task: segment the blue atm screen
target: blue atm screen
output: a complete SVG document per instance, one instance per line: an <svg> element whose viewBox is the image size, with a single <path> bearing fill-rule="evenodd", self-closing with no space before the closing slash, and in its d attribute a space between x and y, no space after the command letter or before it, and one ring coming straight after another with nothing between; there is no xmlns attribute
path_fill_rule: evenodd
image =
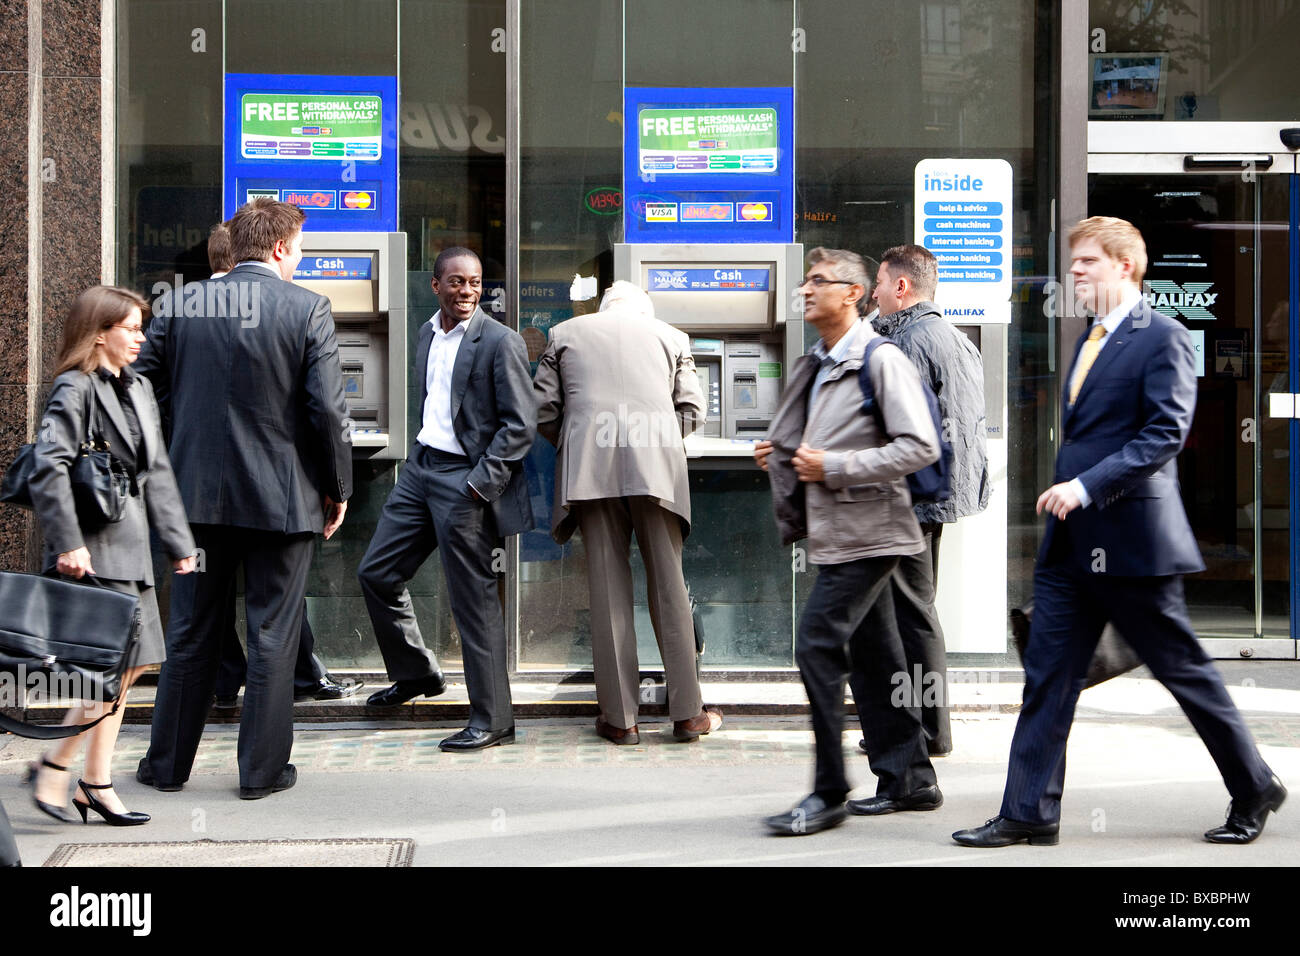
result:
<svg viewBox="0 0 1300 956"><path fill-rule="evenodd" d="M305 256L294 272L294 279L309 279L313 280L334 279L373 279L373 259L369 256L354 257L341 256Z"/></svg>

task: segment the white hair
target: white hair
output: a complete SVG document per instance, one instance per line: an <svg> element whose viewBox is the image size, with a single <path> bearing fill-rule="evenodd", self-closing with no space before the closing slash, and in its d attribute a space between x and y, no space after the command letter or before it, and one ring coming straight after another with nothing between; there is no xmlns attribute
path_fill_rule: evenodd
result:
<svg viewBox="0 0 1300 956"><path fill-rule="evenodd" d="M616 304L622 303L634 312L650 318L655 316L653 304L647 293L639 287L632 283L624 280L617 280L607 289L600 304L599 311L606 311Z"/></svg>

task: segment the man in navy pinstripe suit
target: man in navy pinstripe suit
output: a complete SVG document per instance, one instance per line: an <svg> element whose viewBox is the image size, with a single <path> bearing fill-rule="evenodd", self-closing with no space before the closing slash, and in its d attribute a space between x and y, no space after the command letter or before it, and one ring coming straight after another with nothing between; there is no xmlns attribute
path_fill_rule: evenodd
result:
<svg viewBox="0 0 1300 956"><path fill-rule="evenodd" d="M1187 614L1181 575L1205 569L1181 501L1175 458L1184 445L1193 420L1196 392L1195 362L1190 337L1180 323L1150 309L1139 291L1146 264L1146 246L1138 230L1125 220L1097 216L1077 224L1069 235L1077 298L1097 319L1079 343L1063 395L1062 442L1057 458L1055 483L1038 498L1037 511L1049 513L1034 579L1035 614L1024 658L1024 700L1013 740L1001 813L982 826L953 833L953 840L966 846L995 847L1024 842L1052 846L1058 840L1067 738L1091 657L1105 623L1112 620L1157 678L1175 697L1211 754L1232 797L1227 821L1204 835L1212 843L1250 843L1261 833L1268 813L1281 807L1287 791L1263 760L1212 662L1198 643Z"/></svg>

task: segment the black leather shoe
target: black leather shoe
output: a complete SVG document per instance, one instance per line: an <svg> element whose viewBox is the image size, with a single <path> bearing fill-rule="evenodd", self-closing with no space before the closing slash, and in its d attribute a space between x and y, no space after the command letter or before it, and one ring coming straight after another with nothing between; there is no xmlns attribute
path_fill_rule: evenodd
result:
<svg viewBox="0 0 1300 956"><path fill-rule="evenodd" d="M214 698L213 709L217 711L232 711L237 708L238 697L237 693L233 695L216 695Z"/></svg>
<svg viewBox="0 0 1300 956"><path fill-rule="evenodd" d="M878 796L848 801L846 806L849 813L857 815L880 815L902 811L928 811L938 809L943 803L943 797L937 785L919 789L898 799L884 796Z"/></svg>
<svg viewBox="0 0 1300 956"><path fill-rule="evenodd" d="M333 675L327 674L320 679L315 688L305 692L295 693L294 702L339 700L348 698L354 695L364 686L363 682L355 678L336 679Z"/></svg>
<svg viewBox="0 0 1300 956"><path fill-rule="evenodd" d="M461 752L478 750L493 746L514 744L516 739L515 728L512 726L502 731L490 731L472 727L468 727L441 741L439 745L440 750L447 752Z"/></svg>
<svg viewBox="0 0 1300 956"><path fill-rule="evenodd" d="M847 816L843 802L831 803L821 796L815 793L807 796L795 807L784 813L765 818L764 823L775 835L788 836L807 835L837 826L845 820Z"/></svg>
<svg viewBox="0 0 1300 956"><path fill-rule="evenodd" d="M440 673L423 678L411 680L398 680L388 687L371 695L367 701L367 706L388 707L401 705L419 696L432 697L440 695L446 691L446 683Z"/></svg>
<svg viewBox="0 0 1300 956"><path fill-rule="evenodd" d="M960 845L975 847L1002 847L1024 842L1039 846L1057 845L1059 838L1059 823L1039 824L1019 822L997 815L982 826L954 832L951 838Z"/></svg>
<svg viewBox="0 0 1300 956"><path fill-rule="evenodd" d="M140 761L135 775L138 782L162 792L177 792L183 790L183 783L173 783L163 784L156 781L147 757L143 757Z"/></svg>
<svg viewBox="0 0 1300 956"><path fill-rule="evenodd" d="M1268 812L1276 812L1286 799L1287 791L1275 774L1265 792L1249 802L1231 801L1225 824L1205 832L1204 837L1208 842L1224 844L1246 844L1254 841L1263 831Z"/></svg>
<svg viewBox="0 0 1300 956"><path fill-rule="evenodd" d="M261 799L273 793L282 791L292 788L296 783L296 766L290 763L285 765L273 786L267 787L240 787L239 792L240 799L247 800Z"/></svg>
<svg viewBox="0 0 1300 956"><path fill-rule="evenodd" d="M75 823L75 818L68 813L67 808L46 803L38 798L33 792L33 800L36 807L44 813L60 822L67 823ZM33 762L29 763L24 782L32 785L34 791L38 780L40 770L42 766L58 772L67 772L67 767L54 764L42 755L39 764Z"/></svg>

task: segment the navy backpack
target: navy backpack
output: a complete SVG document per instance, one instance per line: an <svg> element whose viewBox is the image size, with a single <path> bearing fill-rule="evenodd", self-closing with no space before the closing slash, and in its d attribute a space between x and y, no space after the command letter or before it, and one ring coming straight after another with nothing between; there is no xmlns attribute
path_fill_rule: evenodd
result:
<svg viewBox="0 0 1300 956"><path fill-rule="evenodd" d="M951 476L954 453L951 444L945 437L937 399L928 382L921 378L920 383L940 446L940 456L938 460L907 476L908 487L914 504L944 501L951 497ZM867 343L864 351L862 365L859 371L859 383L863 397L862 409L866 414L873 415L883 431L887 431L879 406L875 399L874 388L869 371L870 358L876 347L884 343L895 344L886 336L877 336Z"/></svg>

